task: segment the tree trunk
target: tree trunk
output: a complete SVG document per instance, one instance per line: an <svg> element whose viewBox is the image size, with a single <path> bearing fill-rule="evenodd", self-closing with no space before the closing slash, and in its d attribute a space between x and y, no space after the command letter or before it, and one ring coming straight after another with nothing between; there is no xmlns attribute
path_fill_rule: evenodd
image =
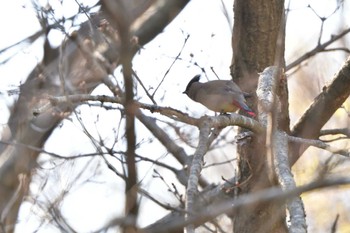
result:
<svg viewBox="0 0 350 233"><path fill-rule="evenodd" d="M254 94L257 87L258 73L263 71L268 66L276 65L283 68L284 66L284 1L272 0L254 0L246 1L236 0L234 3L234 25L232 42L233 52L233 57L231 71L233 78L241 87L246 92ZM273 169L268 162L266 151L265 135L254 135L251 140L238 145L239 158L238 163L240 175L239 180L240 184L238 194L241 195L257 191L275 185L274 179L268 179L273 177ZM241 233L262 232L287 232L286 221L286 211L284 203L270 202L272 203L263 203L256 205L243 208L236 212L237 214L233 217L234 227L233 231ZM280 80L277 92L278 97L282 103L281 114L278 120L278 127L289 133L288 96L287 84L285 80ZM257 107L256 95L249 99L249 105Z"/></svg>

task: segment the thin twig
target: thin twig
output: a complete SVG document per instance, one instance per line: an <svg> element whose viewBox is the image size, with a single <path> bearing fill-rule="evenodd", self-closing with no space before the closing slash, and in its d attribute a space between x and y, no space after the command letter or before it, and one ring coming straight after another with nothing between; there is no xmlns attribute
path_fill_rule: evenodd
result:
<svg viewBox="0 0 350 233"><path fill-rule="evenodd" d="M181 49L175 58L170 66L165 73L161 81L155 89L152 95L151 94L152 98L154 98L155 95L161 85L165 79L165 78L168 74L177 60L178 60L181 55L190 36L189 33L185 38L183 45Z"/></svg>
<svg viewBox="0 0 350 233"><path fill-rule="evenodd" d="M303 55L297 59L286 66L286 71L287 71L300 64L304 61L317 54L317 53L325 51L326 47L327 47L331 44L344 36L348 33L350 32L350 27L339 34L337 35L332 36L328 41L322 44L318 44L315 48L307 52Z"/></svg>
<svg viewBox="0 0 350 233"><path fill-rule="evenodd" d="M350 151L345 149L336 148L329 145L321 141L322 140L310 139L300 138L292 136L288 136L288 140L292 142L295 142L301 144L309 145L326 150L332 153L337 154L339 154L348 157L350 156Z"/></svg>

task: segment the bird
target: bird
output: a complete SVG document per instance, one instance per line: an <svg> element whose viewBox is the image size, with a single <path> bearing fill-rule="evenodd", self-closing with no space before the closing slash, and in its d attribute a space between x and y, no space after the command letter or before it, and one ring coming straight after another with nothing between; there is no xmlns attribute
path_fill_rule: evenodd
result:
<svg viewBox="0 0 350 233"><path fill-rule="evenodd" d="M199 102L207 108L215 112L225 113L230 112L235 112L239 109L243 110L248 114L253 117L257 116L248 106L245 99L245 95L238 86L238 85L231 80L219 80L209 81L205 83L199 82L201 75L197 75L189 81L186 89L183 93L187 95L191 99L196 102Z"/></svg>

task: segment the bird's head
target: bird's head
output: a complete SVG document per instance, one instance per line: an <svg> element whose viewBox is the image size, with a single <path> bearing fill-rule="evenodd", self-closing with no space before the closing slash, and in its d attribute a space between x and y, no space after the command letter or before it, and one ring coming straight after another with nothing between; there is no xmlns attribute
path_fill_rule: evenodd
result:
<svg viewBox="0 0 350 233"><path fill-rule="evenodd" d="M201 75L199 74L195 76L193 76L195 77L191 79L187 86L185 92L184 90L183 94L187 94L188 96L189 90L190 89L192 84L196 82L199 82L200 78Z"/></svg>

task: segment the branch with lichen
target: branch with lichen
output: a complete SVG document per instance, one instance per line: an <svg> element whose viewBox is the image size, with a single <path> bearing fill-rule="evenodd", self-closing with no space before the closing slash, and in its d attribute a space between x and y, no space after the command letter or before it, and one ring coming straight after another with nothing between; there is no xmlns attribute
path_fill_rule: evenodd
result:
<svg viewBox="0 0 350 233"><path fill-rule="evenodd" d="M288 192L296 189L296 185L291 171L291 167L289 163L287 134L279 130L277 117L280 113L279 100L276 94L276 88L278 80L282 73L281 70L276 67L267 67L260 75L257 91L257 95L259 103L259 115L260 121L266 128L266 140L267 156L270 166L274 168L269 174L271 181L276 176L278 183L283 191ZM287 208L289 212L291 221L289 228L289 232L306 232L307 226L305 216L305 210L301 198L296 196L287 201Z"/></svg>

